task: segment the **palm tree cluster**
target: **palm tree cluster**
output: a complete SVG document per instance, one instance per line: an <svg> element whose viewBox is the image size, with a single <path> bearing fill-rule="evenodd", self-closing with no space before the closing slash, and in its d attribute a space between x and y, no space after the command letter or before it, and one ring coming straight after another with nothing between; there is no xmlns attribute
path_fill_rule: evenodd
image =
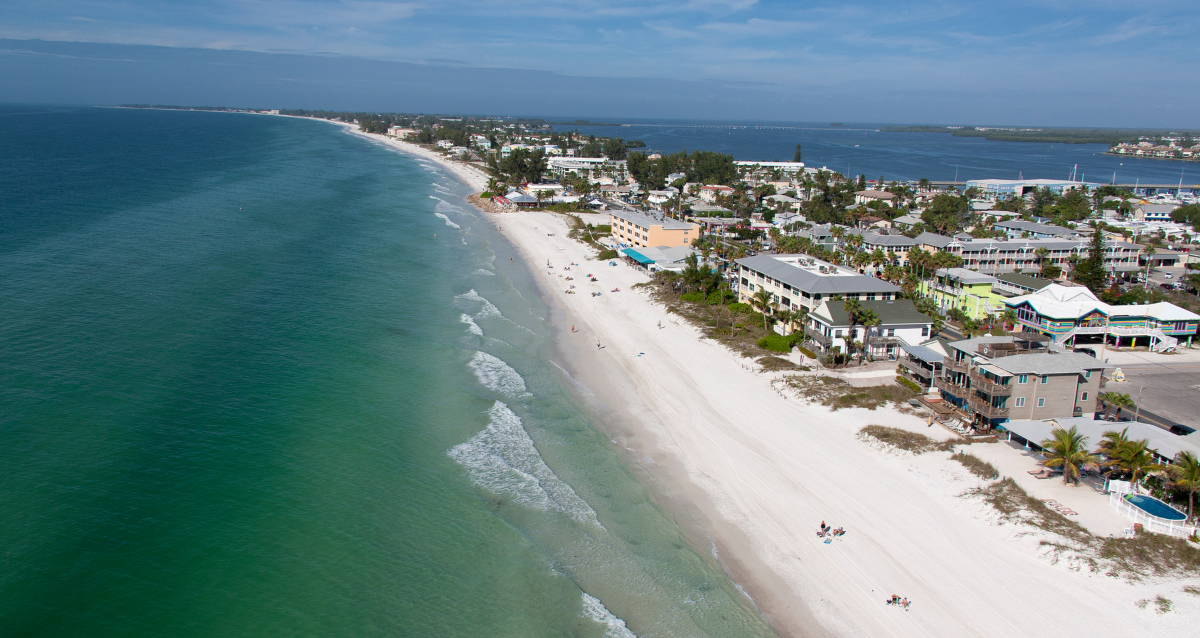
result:
<svg viewBox="0 0 1200 638"><path fill-rule="evenodd" d="M1044 456L1043 465L1048 468L1062 468L1064 483L1079 483L1081 472L1089 466L1095 467L1110 478L1117 476L1127 478L1135 486L1152 474L1161 475L1172 489L1188 492L1187 516L1189 521L1194 520L1194 496L1200 489L1200 460L1191 452L1181 451L1169 465L1158 462L1146 439L1137 440L1129 438L1129 429L1105 431L1094 453L1088 450L1087 437L1079 433L1076 426L1067 429L1056 427L1051 437L1041 442Z"/></svg>

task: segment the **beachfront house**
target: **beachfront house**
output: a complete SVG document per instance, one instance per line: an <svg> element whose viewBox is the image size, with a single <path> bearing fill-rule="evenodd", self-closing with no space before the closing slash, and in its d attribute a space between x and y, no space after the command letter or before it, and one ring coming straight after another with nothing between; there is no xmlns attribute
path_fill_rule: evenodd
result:
<svg viewBox="0 0 1200 638"><path fill-rule="evenodd" d="M1004 304L1013 310L1020 325L1027 331L1042 334L1060 344L1099 343L1118 348L1122 345L1133 346L1140 343L1158 351L1171 350L1183 341L1190 347L1200 324L1200 316L1168 302L1126 305L1110 305L1100 300L1086 287L1069 287L1051 283L1034 293L1005 299Z"/></svg>
<svg viewBox="0 0 1200 638"><path fill-rule="evenodd" d="M934 379L944 404L950 406L956 417L978 430L986 431L1011 419L1043 419L1078 416L1093 418L1096 411L1102 373L1109 366L1098 359L1081 353L1051 351L1048 338L1035 335L1015 335L978 337L948 344L941 377Z"/></svg>
<svg viewBox="0 0 1200 638"><path fill-rule="evenodd" d="M852 325L850 314L845 310L845 301L833 299L824 301L808 315L806 331L820 351L848 353L847 342L859 342L867 357L882 357L897 358L902 347L918 344L928 339L931 335L932 319L918 311L912 301L903 299L859 301L859 307L864 311L871 310L879 320L878 326Z"/></svg>
<svg viewBox="0 0 1200 638"><path fill-rule="evenodd" d="M852 269L835 265L804 255L758 255L737 260L736 280L739 301L749 304L757 290L765 290L771 295L772 303L782 310L797 310L802 308L811 313L825 301L835 298L869 301L883 301L896 300L901 292L898 287L877 278L858 273ZM780 330L787 334L796 328L790 321L787 325L780 325Z"/></svg>
<svg viewBox="0 0 1200 638"><path fill-rule="evenodd" d="M978 320L984 317L997 315L1005 310L1004 296L995 291L996 277L963 268L945 268L936 270L933 277L920 283L920 293L934 300L944 312L951 308L956 308L972 319Z"/></svg>
<svg viewBox="0 0 1200 638"><path fill-rule="evenodd" d="M623 210L611 210L611 236L623 247L671 247L691 245L699 236L699 226L694 223L682 221L661 215L657 216L635 211Z"/></svg>
<svg viewBox="0 0 1200 638"><path fill-rule="evenodd" d="M905 345L900 347L903 353L898 363L898 371L905 377L920 386L923 393L935 391L935 379L942 376L943 361L947 354L945 346L938 339L933 339L914 345Z"/></svg>

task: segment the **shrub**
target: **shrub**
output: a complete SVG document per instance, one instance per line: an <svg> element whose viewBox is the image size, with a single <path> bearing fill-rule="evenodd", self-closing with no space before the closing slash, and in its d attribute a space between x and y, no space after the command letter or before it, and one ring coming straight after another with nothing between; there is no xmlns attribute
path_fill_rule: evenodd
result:
<svg viewBox="0 0 1200 638"><path fill-rule="evenodd" d="M612 249L607 249L602 251L597 255L597 259L602 260L607 260L616 259L619 255L617 251Z"/></svg>
<svg viewBox="0 0 1200 638"><path fill-rule="evenodd" d="M746 314L750 314L754 313L753 308L748 304L737 302L731 303L728 307L730 311L737 313Z"/></svg>
<svg viewBox="0 0 1200 638"><path fill-rule="evenodd" d="M695 303L699 303L703 301L703 294L699 292L688 292L680 295L680 300Z"/></svg>
<svg viewBox="0 0 1200 638"><path fill-rule="evenodd" d="M915 393L922 394L922 388L917 384L910 380L906 378L901 376L897 376L896 379L898 383L911 390Z"/></svg>
<svg viewBox="0 0 1200 638"><path fill-rule="evenodd" d="M950 458L957 461L973 474L981 478L989 480L994 479L999 477L998 470L989 463L973 455L960 452L955 452Z"/></svg>
<svg viewBox="0 0 1200 638"><path fill-rule="evenodd" d="M797 339L795 334L786 336L777 334L771 334L760 339L756 342L759 347L772 351L784 353L789 352L796 343Z"/></svg>
<svg viewBox="0 0 1200 638"><path fill-rule="evenodd" d="M480 193L479 197L482 199L489 199L493 197L494 195L492 192L488 191L484 191Z"/></svg>
<svg viewBox="0 0 1200 638"><path fill-rule="evenodd" d="M802 346L798 346L798 350L807 357L814 359L818 357L812 351Z"/></svg>
<svg viewBox="0 0 1200 638"><path fill-rule="evenodd" d="M713 291L708 295L707 302L708 304L717 305L722 305L731 298L735 298L735 296L730 292L726 290Z"/></svg>

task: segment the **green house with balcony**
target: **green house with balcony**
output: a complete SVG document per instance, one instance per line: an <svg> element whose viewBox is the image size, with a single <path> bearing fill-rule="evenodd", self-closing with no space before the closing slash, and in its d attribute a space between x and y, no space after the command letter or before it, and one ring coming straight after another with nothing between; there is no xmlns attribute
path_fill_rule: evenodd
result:
<svg viewBox="0 0 1200 638"><path fill-rule="evenodd" d="M1006 308L1004 301L1006 297L994 291L993 287L998 281L996 277L963 268L946 268L935 271L934 277L921 283L920 292L927 297L933 299L944 312L951 308L957 308L975 321L988 316L995 316L1003 312Z"/></svg>

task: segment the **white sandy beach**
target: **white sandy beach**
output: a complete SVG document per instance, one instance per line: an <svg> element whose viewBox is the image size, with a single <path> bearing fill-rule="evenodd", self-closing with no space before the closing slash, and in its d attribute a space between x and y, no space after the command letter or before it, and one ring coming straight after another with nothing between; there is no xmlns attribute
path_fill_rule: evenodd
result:
<svg viewBox="0 0 1200 638"><path fill-rule="evenodd" d="M1183 593L1179 579L1134 583L1078 569L1074 561L1054 561L1038 546L1044 535L1026 527L998 524L990 506L960 494L982 483L942 452L915 456L881 450L856 436L862 426L873 423L915 430L940 439L949 432L893 410L830 410L785 396L754 365L713 342L630 287L648 278L630 267L588 260L592 250L567 238L568 226L558 214L521 211L497 216L503 235L521 250L552 308L568 369L617 414L609 426L617 443L650 479L661 499L695 538L711 538L726 570L743 586L783 636L1037 636L1063 632L1118 636L1171 630L1185 636L1200 616L1200 597ZM973 445L968 451L986 459L1038 496L1060 493L1089 504L1080 523L1099 534L1121 529L1121 520L1068 487L1018 476L1034 464L1003 444ZM409 144L372 135L373 139L441 163L479 191L488 181L477 169ZM848 530L845 537L825 545L814 533L822 521ZM1134 602L1161 595L1175 603L1170 613L1156 614L1153 603L1140 609ZM883 603L893 593L914 601L908 612ZM574 276L578 294L567 295L563 273ZM588 272L598 276L599 284L585 282Z"/></svg>

